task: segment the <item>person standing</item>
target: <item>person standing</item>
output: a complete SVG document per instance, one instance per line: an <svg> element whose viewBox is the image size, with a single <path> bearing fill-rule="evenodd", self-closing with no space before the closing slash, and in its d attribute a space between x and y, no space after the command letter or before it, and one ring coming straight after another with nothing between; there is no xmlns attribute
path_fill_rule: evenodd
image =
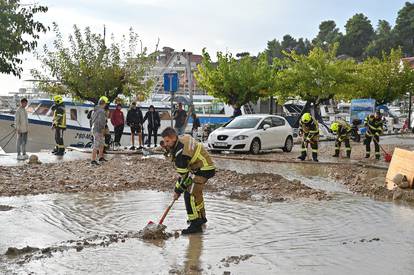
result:
<svg viewBox="0 0 414 275"><path fill-rule="evenodd" d="M380 148L379 144L380 140L380 134L382 134L383 130L383 123L381 115L379 111L378 110L375 114L371 114L365 118L365 119L364 123L367 129L364 142L366 146L366 153L365 158L370 158L370 153L371 149L370 146L372 140L374 142L375 150L375 157L378 161L380 158Z"/></svg>
<svg viewBox="0 0 414 275"><path fill-rule="evenodd" d="M142 130L143 118L142 111L137 107L136 102L133 102L129 111L128 111L126 120L127 124L131 129L131 142L132 146L130 148L131 150L135 150L135 140L134 138L136 134L138 136L139 148L137 149L142 149Z"/></svg>
<svg viewBox="0 0 414 275"><path fill-rule="evenodd" d="M233 113L232 118L235 118L242 115L242 113L241 109L238 105L234 104L236 105L233 105L234 110Z"/></svg>
<svg viewBox="0 0 414 275"><path fill-rule="evenodd" d="M192 116L192 121L193 119L192 126L192 134L193 138L197 138L198 136L198 128L201 127L201 124L199 119L195 113L194 113L190 116Z"/></svg>
<svg viewBox="0 0 414 275"><path fill-rule="evenodd" d="M100 165L96 160L98 152L99 154L99 161L102 162L106 161L103 156L104 152L105 140L105 126L107 122L107 116L105 111L105 107L108 103L108 99L104 95L99 99L98 104L95 108L94 112L92 114L92 133L94 137L92 156L91 165Z"/></svg>
<svg viewBox="0 0 414 275"><path fill-rule="evenodd" d="M185 128L186 124L187 114L183 107L182 102L178 103L178 109L175 111L174 116L175 123L175 127L174 127L176 131L179 136L184 134L185 132Z"/></svg>
<svg viewBox="0 0 414 275"><path fill-rule="evenodd" d="M151 140L152 134L154 137L154 147L158 146L157 145L157 132L160 126L160 117L158 111L156 111L154 106L150 104L148 112L145 115L143 122L147 121L148 119L147 129L148 127L148 147L151 147Z"/></svg>
<svg viewBox="0 0 414 275"><path fill-rule="evenodd" d="M54 103L55 103L51 108L53 112L53 120L52 127L55 131L55 138L56 146L53 152L52 153L58 156L63 156L65 152L64 141L63 136L64 132L66 129L66 114L65 105L64 105L62 96L58 95L55 95L53 99L54 99Z"/></svg>
<svg viewBox="0 0 414 275"><path fill-rule="evenodd" d="M203 189L208 180L215 175L215 167L208 153L202 145L189 135L178 136L175 130L168 126L161 134L164 142L163 146L169 154L179 176L175 185L173 197L176 201L183 193L188 219L191 225L186 229L182 230L182 234L190 234L202 232L202 225L207 222L206 214L203 196Z"/></svg>
<svg viewBox="0 0 414 275"><path fill-rule="evenodd" d="M124 125L125 124L124 115L122 111L122 105L117 103L116 108L112 114L111 118L111 122L114 127L114 136L115 134L114 140L115 146L118 147L121 145L120 142L122 135L123 135Z"/></svg>
<svg viewBox="0 0 414 275"><path fill-rule="evenodd" d="M20 102L20 105L16 112L15 117L15 124L17 135L17 159L19 160L23 160L28 159L28 155L26 153L26 147L28 135L28 117L27 113L26 108L28 102L26 98L22 98Z"/></svg>

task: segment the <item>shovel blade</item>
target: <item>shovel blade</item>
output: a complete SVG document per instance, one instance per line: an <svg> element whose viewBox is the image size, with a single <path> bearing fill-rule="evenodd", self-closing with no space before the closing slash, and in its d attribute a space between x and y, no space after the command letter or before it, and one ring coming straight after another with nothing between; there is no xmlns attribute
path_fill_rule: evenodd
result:
<svg viewBox="0 0 414 275"><path fill-rule="evenodd" d="M389 154L385 154L385 156L384 157L386 162L391 162L392 156Z"/></svg>

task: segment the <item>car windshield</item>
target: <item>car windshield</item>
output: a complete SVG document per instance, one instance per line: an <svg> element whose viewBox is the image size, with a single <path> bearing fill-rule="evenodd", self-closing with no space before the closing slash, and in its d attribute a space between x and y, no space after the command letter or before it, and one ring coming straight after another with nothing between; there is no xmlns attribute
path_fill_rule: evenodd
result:
<svg viewBox="0 0 414 275"><path fill-rule="evenodd" d="M228 124L225 128L230 129L243 129L254 128L258 123L261 119L262 118L236 118Z"/></svg>

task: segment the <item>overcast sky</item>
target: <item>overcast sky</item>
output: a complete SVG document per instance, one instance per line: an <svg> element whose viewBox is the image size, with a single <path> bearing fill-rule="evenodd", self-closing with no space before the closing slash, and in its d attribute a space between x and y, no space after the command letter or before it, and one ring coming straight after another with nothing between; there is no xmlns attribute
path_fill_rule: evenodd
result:
<svg viewBox="0 0 414 275"><path fill-rule="evenodd" d="M406 0L241 0L135 0L38 0L40 4L48 6L50 11L38 18L50 26L53 21L57 23L64 35L68 35L75 23L81 27L90 26L95 32L103 32L103 25L106 25L107 33L126 34L131 26L141 37L145 45L152 49L160 37L160 47L169 46L178 50L185 49L194 53L201 53L201 49L205 46L210 53L218 51L226 51L234 53L245 51L255 54L265 49L267 41L275 38L280 40L284 34L289 34L297 38L302 37L311 39L316 36L320 22L326 20L334 20L343 32L347 20L356 13L365 13L375 27L379 19L384 19L394 25L398 10L402 8ZM6 94L11 91L15 92L21 87L28 86L22 80L30 78L30 69L38 64L31 54L24 54L24 71L21 80L14 77L0 74L0 94ZM53 31L41 37L40 45L53 41ZM22 0L22 3L32 3L32 1Z"/></svg>

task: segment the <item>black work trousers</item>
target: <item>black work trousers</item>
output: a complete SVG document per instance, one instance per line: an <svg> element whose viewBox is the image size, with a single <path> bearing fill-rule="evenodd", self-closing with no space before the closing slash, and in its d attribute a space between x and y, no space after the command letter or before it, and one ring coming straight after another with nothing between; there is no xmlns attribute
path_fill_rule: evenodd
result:
<svg viewBox="0 0 414 275"><path fill-rule="evenodd" d="M114 140L115 144L119 145L120 143L121 138L123 134L124 126L125 125L121 125L114 127L114 136L115 134Z"/></svg>
<svg viewBox="0 0 414 275"><path fill-rule="evenodd" d="M157 134L158 128L147 127L148 131L148 138L147 142L150 147L151 143L151 138L153 135L154 139L154 144L157 145Z"/></svg>

